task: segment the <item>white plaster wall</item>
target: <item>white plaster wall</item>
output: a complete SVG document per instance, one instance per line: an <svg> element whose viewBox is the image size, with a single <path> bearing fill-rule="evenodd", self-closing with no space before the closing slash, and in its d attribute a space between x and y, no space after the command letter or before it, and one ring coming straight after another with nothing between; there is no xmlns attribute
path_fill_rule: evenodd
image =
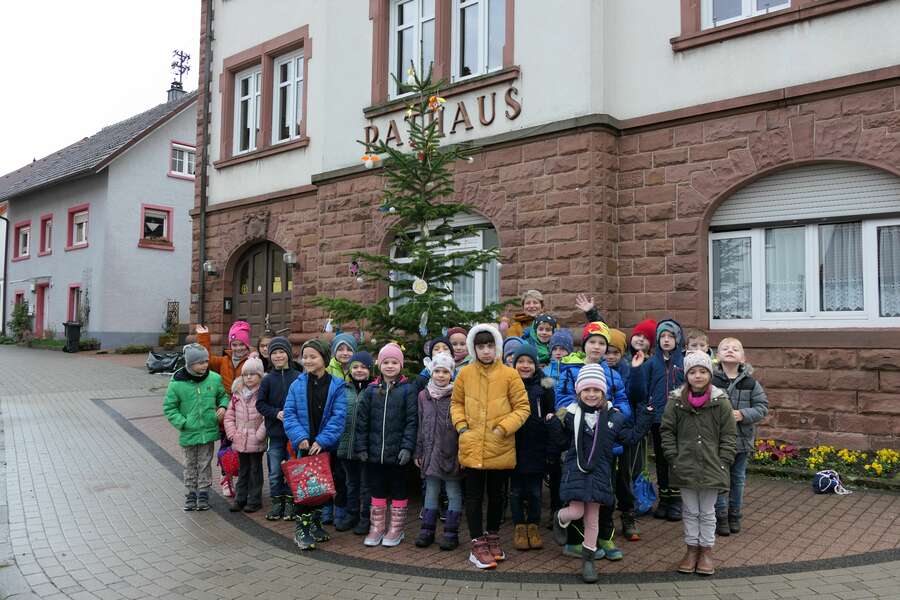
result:
<svg viewBox="0 0 900 600"><path fill-rule="evenodd" d="M96 325L117 344L136 343L140 340L155 344L165 319L166 300L171 299L180 301L180 322L188 322L192 231L189 213L194 201L194 182L168 176L171 140L194 144L196 128L196 103L187 108L146 137L113 162L109 168L108 196L109 202L107 227L103 231L107 247L116 251L107 253L103 265L105 310ZM174 252L137 247L142 231L141 204L154 204L173 208L173 232Z"/></svg>
<svg viewBox="0 0 900 600"><path fill-rule="evenodd" d="M605 0L606 19L602 35L606 36L604 103L595 109L621 119L639 116L896 65L900 60L900 0L889 0L681 52L673 52L669 39L680 35L680 0Z"/></svg>

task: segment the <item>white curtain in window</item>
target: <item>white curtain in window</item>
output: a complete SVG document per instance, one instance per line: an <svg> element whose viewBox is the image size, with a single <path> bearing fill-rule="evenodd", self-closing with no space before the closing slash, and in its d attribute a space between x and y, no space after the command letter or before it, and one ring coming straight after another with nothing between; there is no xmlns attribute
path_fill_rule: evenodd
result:
<svg viewBox="0 0 900 600"><path fill-rule="evenodd" d="M802 312L806 310L805 299L805 227L800 227L788 228L766 229L765 234L766 312Z"/></svg>
<svg viewBox="0 0 900 600"><path fill-rule="evenodd" d="M461 276L453 282L453 299L461 310L472 311L476 310L476 300L475 296L476 288L475 276ZM454 261L455 266L463 263L463 260L459 259Z"/></svg>
<svg viewBox="0 0 900 600"><path fill-rule="evenodd" d="M752 319L751 253L751 239L746 237L728 239L714 240L712 262L713 290L713 319Z"/></svg>
<svg viewBox="0 0 900 600"><path fill-rule="evenodd" d="M879 283L880 317L900 317L900 226L878 227L878 251Z"/></svg>
<svg viewBox="0 0 900 600"><path fill-rule="evenodd" d="M819 226L820 305L822 311L860 311L864 309L864 296L862 264L861 222Z"/></svg>

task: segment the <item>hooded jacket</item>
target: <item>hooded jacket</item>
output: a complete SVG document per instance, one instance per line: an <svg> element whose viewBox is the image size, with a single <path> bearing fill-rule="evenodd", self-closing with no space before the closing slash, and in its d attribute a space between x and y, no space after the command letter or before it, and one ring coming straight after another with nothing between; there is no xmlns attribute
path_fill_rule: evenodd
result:
<svg viewBox="0 0 900 600"><path fill-rule="evenodd" d="M308 440L310 445L315 442L324 450L331 451L336 449L343 429L346 410L346 382L332 376L318 434L315 439L309 439L309 423L307 393L308 379L308 373L301 373L290 386L284 406L284 426L285 434L295 450L303 440Z"/></svg>
<svg viewBox="0 0 900 600"><path fill-rule="evenodd" d="M169 422L180 432L179 445L184 446L201 445L218 440L220 436L218 418L216 412L218 408L227 408L229 400L219 375L208 370L203 376L193 376L183 367L174 373L169 383L163 405L164 414Z"/></svg>
<svg viewBox="0 0 900 600"><path fill-rule="evenodd" d="M683 330L675 320L661 320L657 326L657 332L666 325L676 328L676 344L666 360L657 335L656 348L654 352L646 362L636 369L632 370L629 385L629 395L636 405L647 403L654 405L655 417L655 422L660 424L670 393L685 383L683 364L684 344Z"/></svg>
<svg viewBox="0 0 900 600"><path fill-rule="evenodd" d="M714 363L712 384L728 394L732 408L741 412L742 420L736 423L737 429L736 452L755 452L756 424L768 415L768 402L766 393L762 385L752 377L753 369L751 365L746 363L739 365L737 377L733 380L729 379L720 363Z"/></svg>
<svg viewBox="0 0 900 600"><path fill-rule="evenodd" d="M702 406L696 409L682 398L683 386L672 391L664 413L660 430L664 455L669 464L669 477L671 486L681 488L714 489L726 492L730 486L730 468L735 456L736 427L731 405L725 392L711 384L711 398Z"/></svg>
<svg viewBox="0 0 900 600"><path fill-rule="evenodd" d="M502 470L514 468L516 464L515 433L524 423L530 413L528 398L524 385L517 372L501 363L499 355L503 340L499 332L494 326L483 324L473 327L468 333L467 344L470 355L476 358L460 370L455 381L451 399L451 417L455 428L459 433L459 463L464 467L488 470ZM473 339L481 330L492 333L498 356L492 364L485 364L478 360ZM498 436L494 431L498 427L503 433Z"/></svg>
<svg viewBox="0 0 900 600"><path fill-rule="evenodd" d="M422 477L437 477L443 479L457 479L461 477L458 455L458 434L454 428L450 417L451 391L438 398L433 397L427 388L418 393L418 425L415 458L420 461Z"/></svg>
<svg viewBox="0 0 900 600"><path fill-rule="evenodd" d="M369 463L392 465L399 465L399 451L406 450L412 455L416 448L417 416L416 385L403 378L398 381L389 383L382 381L371 384L364 390L358 401L355 434L353 445L355 454L367 453Z"/></svg>
<svg viewBox="0 0 900 600"><path fill-rule="evenodd" d="M265 417L257 410L259 387L246 399L242 393L245 387L240 379L236 379L233 388L233 393L224 418L224 426L226 434L236 451L243 453L256 453L263 452L266 448L266 434Z"/></svg>
<svg viewBox="0 0 900 600"><path fill-rule="evenodd" d="M277 418L277 413L284 410L285 402L290 386L299 376L301 372L289 366L284 369L274 369L264 376L261 383L256 404L257 411L265 417L265 427L269 439L282 445L287 441L283 421Z"/></svg>
<svg viewBox="0 0 900 600"><path fill-rule="evenodd" d="M545 419L547 414L553 414L555 407L555 398L552 381L545 377L541 369L537 368L533 376L523 380L527 395L531 412L523 425L516 433L516 474L543 474L546 468L547 459L551 452L548 424Z"/></svg>
<svg viewBox="0 0 900 600"><path fill-rule="evenodd" d="M235 379L240 376L244 363L249 356L253 349L249 347L247 355L235 366L232 360L232 354L230 349L225 349L225 356L215 356L211 349L211 337L209 333L197 333L197 342L206 348L209 353L209 369L220 375L223 387L227 390L231 389Z"/></svg>
<svg viewBox="0 0 900 600"><path fill-rule="evenodd" d="M346 460L354 459L354 444L356 436L356 428L359 400L363 393L371 383L369 381L359 382L352 379L347 383L346 390L346 412L344 428L340 438L337 453L338 458Z"/></svg>

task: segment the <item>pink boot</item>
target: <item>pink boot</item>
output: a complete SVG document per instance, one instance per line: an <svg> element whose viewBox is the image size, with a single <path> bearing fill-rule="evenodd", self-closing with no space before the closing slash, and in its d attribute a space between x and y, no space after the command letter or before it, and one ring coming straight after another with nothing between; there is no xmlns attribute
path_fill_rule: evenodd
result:
<svg viewBox="0 0 900 600"><path fill-rule="evenodd" d="M373 502L370 511L370 527L369 532L364 541L365 546L377 546L381 544L385 534L386 524L387 509L386 505L376 505L373 498Z"/></svg>
<svg viewBox="0 0 900 600"><path fill-rule="evenodd" d="M382 541L382 546L391 547L399 545L404 538L404 532L408 513L408 509L406 501L399 503L394 501L391 507L391 516L390 529L384 537Z"/></svg>

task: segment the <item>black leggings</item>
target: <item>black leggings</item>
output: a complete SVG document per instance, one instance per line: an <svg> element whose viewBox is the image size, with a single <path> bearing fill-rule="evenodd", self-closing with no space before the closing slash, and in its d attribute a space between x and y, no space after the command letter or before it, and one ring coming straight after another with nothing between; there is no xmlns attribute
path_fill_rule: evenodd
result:
<svg viewBox="0 0 900 600"><path fill-rule="evenodd" d="M372 498L399 500L408 500L406 466L371 463L367 463L366 468L366 478Z"/></svg>
<svg viewBox="0 0 900 600"><path fill-rule="evenodd" d="M679 493L678 489L671 489L669 483L669 464L664 455L660 430L661 424L653 424L651 428L651 434L653 445L656 468L657 482L660 492L660 497L663 497L663 490L672 490L676 495Z"/></svg>
<svg viewBox="0 0 900 600"><path fill-rule="evenodd" d="M482 470L467 468L465 472L465 508L471 539L476 539L488 532L495 532L499 530L501 518L505 503L504 491L509 475L509 471L503 470ZM487 494L487 528L483 529L482 508L485 490Z"/></svg>

